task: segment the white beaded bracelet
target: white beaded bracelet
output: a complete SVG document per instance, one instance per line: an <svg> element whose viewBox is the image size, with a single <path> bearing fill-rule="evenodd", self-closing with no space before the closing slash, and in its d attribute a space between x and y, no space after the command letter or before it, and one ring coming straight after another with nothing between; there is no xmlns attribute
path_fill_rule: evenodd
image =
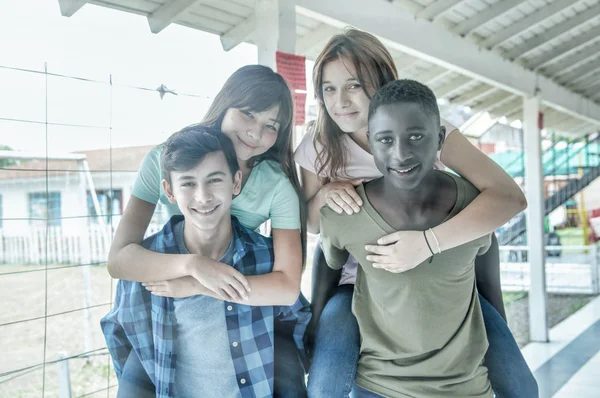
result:
<svg viewBox="0 0 600 398"><path fill-rule="evenodd" d="M435 241L437 248L437 254L440 254L442 251L438 240L437 237L434 232L432 228L430 228L429 231L432 235Z"/></svg>

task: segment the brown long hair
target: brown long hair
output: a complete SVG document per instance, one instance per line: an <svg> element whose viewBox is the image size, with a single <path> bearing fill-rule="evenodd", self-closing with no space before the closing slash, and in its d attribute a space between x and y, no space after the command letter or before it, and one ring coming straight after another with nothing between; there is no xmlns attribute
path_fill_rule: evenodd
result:
<svg viewBox="0 0 600 398"><path fill-rule="evenodd" d="M374 35L355 29L346 29L343 33L333 36L329 41L316 59L313 70L313 80L314 90L318 100L318 113L316 122L311 127L314 131L314 139L313 143L317 155L315 167L318 176L328 169L328 179L333 180L346 175L346 149L340 137L344 133L329 115L325 107L322 88L323 74L323 69L328 62L342 58L353 66L358 76L354 76L361 84L366 95L371 99L371 95L366 88L368 87L375 91L390 81L397 80L397 71L393 58L381 42ZM322 150L319 150L317 143L321 146Z"/></svg>
<svg viewBox="0 0 600 398"><path fill-rule="evenodd" d="M281 122L275 144L264 153L247 160L251 167L264 160L273 160L279 163L284 173L290 180L299 198L300 206L303 265L306 251L306 214L305 203L293 157L293 142L292 138L293 128L294 105L292 95L286 82L282 76L268 67L261 65L247 65L240 68L229 77L210 106L200 125L216 128L220 129L227 110L231 108L246 109L251 112L264 112L278 105L279 109L278 118Z"/></svg>

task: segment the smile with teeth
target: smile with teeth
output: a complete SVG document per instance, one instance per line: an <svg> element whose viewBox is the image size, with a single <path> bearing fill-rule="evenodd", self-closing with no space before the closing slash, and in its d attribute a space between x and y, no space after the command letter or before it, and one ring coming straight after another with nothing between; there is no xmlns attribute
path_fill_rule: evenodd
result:
<svg viewBox="0 0 600 398"><path fill-rule="evenodd" d="M203 215L212 213L219 205L217 205L213 207L208 209L192 209L195 211Z"/></svg>
<svg viewBox="0 0 600 398"><path fill-rule="evenodd" d="M412 166L408 168L400 169L396 169L392 168L389 170L391 170L398 173L404 174L408 173L413 170L418 166L418 164L413 166Z"/></svg>

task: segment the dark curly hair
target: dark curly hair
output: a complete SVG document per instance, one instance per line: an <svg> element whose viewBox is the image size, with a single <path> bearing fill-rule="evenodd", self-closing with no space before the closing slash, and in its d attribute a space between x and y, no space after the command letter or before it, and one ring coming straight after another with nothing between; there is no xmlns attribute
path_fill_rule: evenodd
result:
<svg viewBox="0 0 600 398"><path fill-rule="evenodd" d="M416 103L422 106L425 111L436 117L438 125L440 121L440 114L435 95L429 87L417 81L408 79L401 79L387 83L374 94L370 102L369 109L369 121L380 106L403 102Z"/></svg>

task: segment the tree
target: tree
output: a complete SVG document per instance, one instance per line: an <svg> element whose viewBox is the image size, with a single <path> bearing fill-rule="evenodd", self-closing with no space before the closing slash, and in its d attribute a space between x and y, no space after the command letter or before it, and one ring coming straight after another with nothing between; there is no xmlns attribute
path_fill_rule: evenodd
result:
<svg viewBox="0 0 600 398"><path fill-rule="evenodd" d="M3 167L1 168L12 166L18 164L18 160L14 159L0 159L0 167ZM0 144L0 151L14 151L12 150L14 149L7 145Z"/></svg>

